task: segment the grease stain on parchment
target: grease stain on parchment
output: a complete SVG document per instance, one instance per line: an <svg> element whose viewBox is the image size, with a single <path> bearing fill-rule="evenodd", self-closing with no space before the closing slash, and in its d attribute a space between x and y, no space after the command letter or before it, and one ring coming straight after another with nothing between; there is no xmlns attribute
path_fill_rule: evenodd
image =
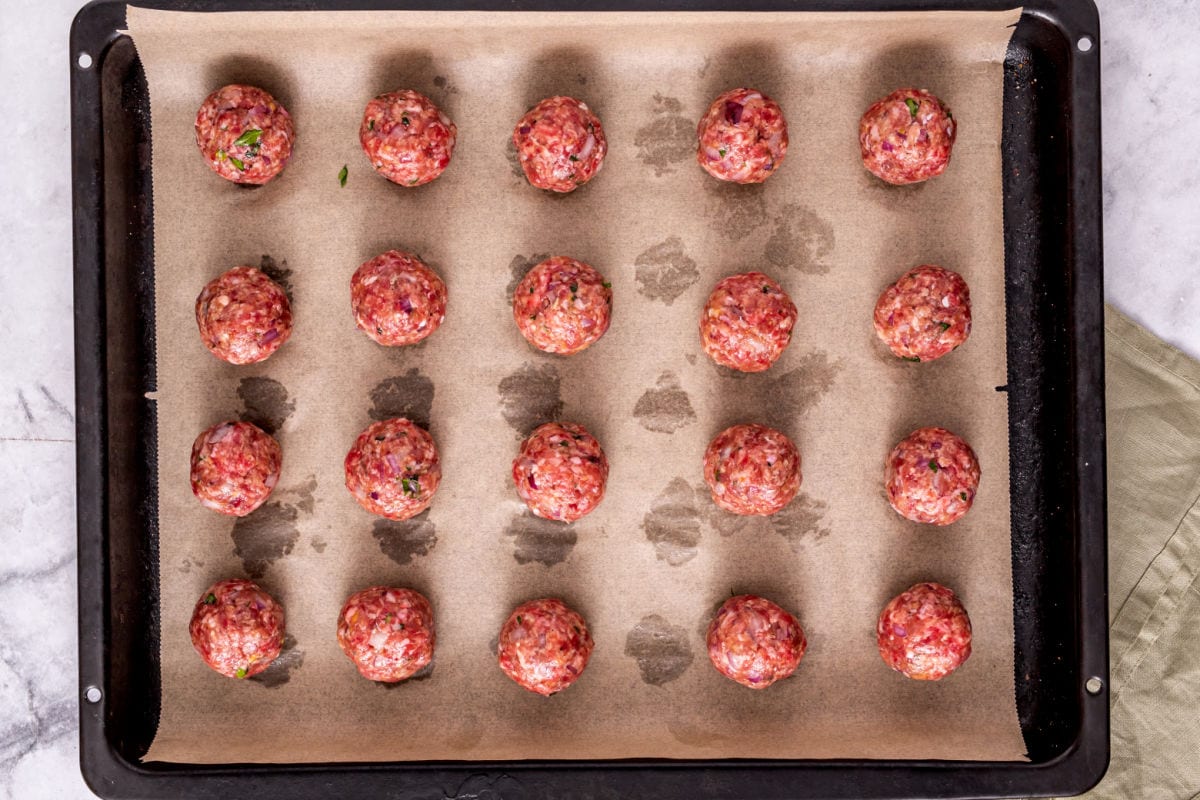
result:
<svg viewBox="0 0 1200 800"><path fill-rule="evenodd" d="M678 566L692 560L698 553L698 547L701 537L701 517L697 502L703 499L683 477L677 477L652 501L650 509L643 518L642 528L647 540L654 545L657 558L673 566Z"/></svg>
<svg viewBox="0 0 1200 800"><path fill-rule="evenodd" d="M805 274L816 275L828 273L830 269L827 259L833 250L835 243L832 225L808 208L794 203L785 204L772 219L773 231L765 242L764 257L767 262L776 267L796 270Z"/></svg>
<svg viewBox="0 0 1200 800"><path fill-rule="evenodd" d="M569 556L577 542L577 533L573 525L563 522L545 519L526 511L513 518L504 530L504 536L513 539L514 546L513 557L518 564L525 565L536 562L548 567L561 563Z"/></svg>
<svg viewBox="0 0 1200 800"><path fill-rule="evenodd" d="M324 539L318 536L314 536L310 541L310 545L313 550L319 554L324 552L328 544Z"/></svg>
<svg viewBox="0 0 1200 800"><path fill-rule="evenodd" d="M404 375L387 378L376 385L369 393L372 406L368 413L371 419L378 421L399 417L406 418L422 428L429 428L432 405L435 391L433 381L415 368L410 368Z"/></svg>
<svg viewBox="0 0 1200 800"><path fill-rule="evenodd" d="M411 563L414 558L427 555L437 544L436 526L429 518L429 509L426 510L408 520L399 521L379 519L374 522L372 534L384 555L397 564L402 566Z"/></svg>
<svg viewBox="0 0 1200 800"><path fill-rule="evenodd" d="M561 383L557 368L550 364L538 366L527 362L519 369L503 378L498 385L502 416L515 432L524 437L541 424L559 419L563 411L564 404L561 398Z"/></svg>
<svg viewBox="0 0 1200 800"><path fill-rule="evenodd" d="M297 523L299 511L296 506L278 501L272 501L266 503L247 516L238 518L233 527L231 535L235 546L233 553L240 559L247 574L254 578L260 578L272 564L292 552L300 535Z"/></svg>
<svg viewBox="0 0 1200 800"><path fill-rule="evenodd" d="M272 280L282 287L290 303L294 303L292 279L293 271L288 266L286 259L278 261L269 255L262 255L259 269Z"/></svg>
<svg viewBox="0 0 1200 800"><path fill-rule="evenodd" d="M297 647L297 642L291 634L287 634L283 642L280 655L262 672L247 679L267 688L277 688L287 683L292 678L292 673L303 665L305 652Z"/></svg>
<svg viewBox="0 0 1200 800"><path fill-rule="evenodd" d="M672 236L639 254L635 259L635 276L640 294L649 299L662 302L669 306L698 280L700 274L696 261L685 253L682 241L679 236Z"/></svg>
<svg viewBox="0 0 1200 800"><path fill-rule="evenodd" d="M177 568L177 571L184 574L190 574L192 567L202 568L206 563L194 557L185 557Z"/></svg>
<svg viewBox="0 0 1200 800"><path fill-rule="evenodd" d="M511 173L516 177L522 180L526 180L526 176L523 168L521 164L517 148L510 133L507 139L507 143L505 151L505 158L509 165Z"/></svg>
<svg viewBox="0 0 1200 800"><path fill-rule="evenodd" d="M844 366L841 360L831 360L825 351L815 350L803 355L794 368L768 380L761 390L760 397L768 408L786 408L794 415L803 415L812 409L828 393Z"/></svg>
<svg viewBox="0 0 1200 800"><path fill-rule="evenodd" d="M643 617L627 635L624 654L636 660L643 681L649 685L661 686L680 677L691 664L694 658L687 631L684 627L672 624L660 615L652 614Z"/></svg>
<svg viewBox="0 0 1200 800"><path fill-rule="evenodd" d="M801 492L787 506L768 518L770 527L790 544L793 550L798 552L806 546L820 541L830 535L830 529L823 524L825 514L828 510L828 503Z"/></svg>
<svg viewBox="0 0 1200 800"><path fill-rule="evenodd" d="M236 393L244 406L244 411L238 416L242 421L250 422L270 434L275 434L295 410L295 401L290 399L287 389L278 381L265 377L249 377L240 379Z"/></svg>
<svg viewBox="0 0 1200 800"><path fill-rule="evenodd" d="M691 403L689 395L684 391L676 374L667 370L658 377L655 388L648 389L636 402L632 413L644 429L655 432L671 433L696 421L697 415Z"/></svg>
<svg viewBox="0 0 1200 800"><path fill-rule="evenodd" d="M666 97L659 93L655 93L650 121L636 132L634 142L639 160L654 171L656 178L675 172L678 165L693 157L697 146L697 140L695 122L682 114L682 103L674 97Z"/></svg>
<svg viewBox="0 0 1200 800"><path fill-rule="evenodd" d="M741 185L712 180L704 183L708 199L706 213L710 228L723 238L735 242L742 240L763 225L768 215L767 203L764 193L764 184L751 184Z"/></svg>
<svg viewBox="0 0 1200 800"><path fill-rule="evenodd" d="M528 256L518 255L514 256L509 265L511 279L506 287L505 294L506 300L511 301L513 293L520 282L533 267L550 257L550 255L545 253Z"/></svg>

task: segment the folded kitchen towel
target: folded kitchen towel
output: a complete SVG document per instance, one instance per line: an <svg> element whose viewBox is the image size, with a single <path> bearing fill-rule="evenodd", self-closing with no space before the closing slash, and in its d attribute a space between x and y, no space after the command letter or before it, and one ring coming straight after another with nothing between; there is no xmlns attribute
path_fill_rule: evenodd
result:
<svg viewBox="0 0 1200 800"><path fill-rule="evenodd" d="M1084 797L1120 800L1190 800L1200 795L1200 364L1161 341L1113 308L1105 309L1107 398L1109 547L1110 696L1112 720L1112 757L1106 778Z"/></svg>

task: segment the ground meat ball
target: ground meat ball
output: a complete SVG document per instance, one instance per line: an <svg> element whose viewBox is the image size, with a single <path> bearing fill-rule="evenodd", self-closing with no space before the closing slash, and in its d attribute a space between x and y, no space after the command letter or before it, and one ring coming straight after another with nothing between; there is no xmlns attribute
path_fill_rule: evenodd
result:
<svg viewBox="0 0 1200 800"><path fill-rule="evenodd" d="M269 357L287 341L292 333L293 319L289 300L283 289L260 270L247 266L240 266L227 271L207 284L197 298L195 308L197 323L203 344L217 357L232 364L242 365L259 362Z"/></svg>
<svg viewBox="0 0 1200 800"><path fill-rule="evenodd" d="M547 423L534 430L522 444L519 453L513 462L512 473L518 494L533 513L541 517L570 523L591 512L603 499L609 466L599 443L583 426L572 424Z"/></svg>
<svg viewBox="0 0 1200 800"><path fill-rule="evenodd" d="M501 670L526 690L549 696L566 688L582 675L595 645L583 618L557 598L546 598L527 602L517 607L504 624L499 634L498 659Z"/></svg>
<svg viewBox="0 0 1200 800"><path fill-rule="evenodd" d="M779 431L757 424L734 425L722 432L709 444L704 457L704 478L710 489L713 500L721 509L742 515L770 515L784 508L798 493L801 482L801 458L797 448L786 435Z"/></svg>
<svg viewBox="0 0 1200 800"><path fill-rule="evenodd" d="M748 88L738 88L723 93L711 105L700 121L697 129L698 141L697 159L701 167L715 178L740 184L761 183L771 176L784 160L788 146L787 125L779 105L761 92Z"/></svg>
<svg viewBox="0 0 1200 800"><path fill-rule="evenodd" d="M745 372L759 372L768 369L780 356L790 341L793 327L797 318L797 309L788 295L779 284L759 271L727 277L719 282L709 297L700 321L700 333L703 349L717 364Z"/></svg>
<svg viewBox="0 0 1200 800"><path fill-rule="evenodd" d="M360 143L375 170L394 183L409 187L423 185L436 179L448 166L455 144L457 132L456 126L428 97L411 90L401 90L378 95L368 103L360 129Z"/></svg>
<svg viewBox="0 0 1200 800"><path fill-rule="evenodd" d="M430 604L424 596L414 590L377 586L357 592L348 598L339 615L337 627L337 639L341 648L364 677L370 680L393 683L408 678L431 662L435 644L434 622Z"/></svg>
<svg viewBox="0 0 1200 800"><path fill-rule="evenodd" d="M909 271L881 294L874 311L874 323L877 334L896 356L915 362L934 360L950 352L966 341L971 329L971 306L968 286L961 275L934 265L922 265Z"/></svg>
<svg viewBox="0 0 1200 800"><path fill-rule="evenodd" d="M533 346L545 352L568 355L580 352L601 338L608 328L611 320L612 304L611 286L600 273L585 263L563 256L554 256L533 267L516 287L513 297L513 315L520 331Z"/></svg>
<svg viewBox="0 0 1200 800"><path fill-rule="evenodd" d="M966 611L952 590L937 583L927 582L916 584L890 601L880 615L877 628L877 642L882 659L894 670L916 680L939 680L957 669L971 654L971 625Z"/></svg>
<svg viewBox="0 0 1200 800"><path fill-rule="evenodd" d="M570 192L591 179L601 169L607 149L606 140L600 121L583 102L571 97L554 96L541 101L522 117L514 130L513 139L521 166L529 182L535 187L562 193Z"/></svg>
<svg viewBox="0 0 1200 800"><path fill-rule="evenodd" d="M732 597L722 605L708 628L706 639L709 656L715 668L731 680L753 689L765 689L776 681L793 675L808 645L803 631L795 618L775 603L752 594Z"/></svg>
<svg viewBox="0 0 1200 800"><path fill-rule="evenodd" d="M933 95L923 90L908 88L898 90L872 105L860 120L860 144L864 166L875 175L888 183L900 185L923 181L941 174L949 163L957 129L949 108Z"/></svg>
<svg viewBox="0 0 1200 800"><path fill-rule="evenodd" d="M268 92L252 86L232 84L216 90L206 98L196 115L195 126L196 143L209 166L220 176L236 183L265 184L281 172L291 156L295 135L290 115Z"/></svg>
<svg viewBox="0 0 1200 800"><path fill-rule="evenodd" d="M911 521L942 526L951 524L967 513L972 505L980 479L980 468L974 452L963 439L942 428L928 427L916 430L895 446L889 456L885 467L885 484L889 502L898 513Z"/></svg>
<svg viewBox="0 0 1200 800"><path fill-rule="evenodd" d="M438 275L413 255L394 250L390 250L362 264L351 279L351 302L357 326L380 345L397 346L415 344L432 334L445 319L448 289Z"/></svg>
<svg viewBox="0 0 1200 800"><path fill-rule="evenodd" d="M374 423L361 433L346 457L344 463L346 486L362 507L374 514L395 520L409 519L429 506L440 482L441 470L437 449L431 435L407 419L393 418Z"/></svg>
<svg viewBox="0 0 1200 800"><path fill-rule="evenodd" d="M246 678L263 672L280 653L285 634L284 610L274 599L253 582L241 579L231 579L218 582L209 588L195 605L189 628L192 644L205 663L216 672L231 678Z"/></svg>
<svg viewBox="0 0 1200 800"><path fill-rule="evenodd" d="M275 439L250 422L226 421L210 427L198 436L192 448L190 477L193 492L204 506L224 514L241 517L249 514L263 504L278 482L282 460L281 448Z"/></svg>

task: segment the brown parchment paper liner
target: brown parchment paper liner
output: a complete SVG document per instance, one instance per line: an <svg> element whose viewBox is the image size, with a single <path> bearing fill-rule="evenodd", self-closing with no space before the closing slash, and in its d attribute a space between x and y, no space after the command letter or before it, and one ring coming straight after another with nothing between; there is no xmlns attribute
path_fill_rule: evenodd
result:
<svg viewBox="0 0 1200 800"><path fill-rule="evenodd" d="M192 762L669 757L1023 759L1014 702L1006 395L1001 173L1002 58L1019 10L994 13L176 13L129 8L128 23L148 77L153 127L162 660L162 721L147 759ZM533 352L512 323L507 292L522 269L542 254L568 254L596 266L614 285L614 325L598 345L568 360ZM350 592L378 583L414 587L430 597L437 619L436 661L429 676L388 689L361 679L335 644L335 615ZM443 457L444 480L428 515L400 526L361 511L343 486L342 458L359 431L374 419L400 413L428 424ZM209 91L231 81L266 87L293 113L296 154L279 179L260 189L239 188L212 175L194 148L193 114ZM528 519L510 484L510 464L522 433L551 416L583 423L601 440L612 464L607 496L597 511L571 528ZM705 296L722 275L761 268L784 284L801 312L791 347L768 373L744 377L714 367L700 351L696 326ZM193 603L213 580L250 574L286 605L289 649L263 680L233 681L210 672L192 650L186 629ZM777 518L745 520L716 512L702 487L701 456L711 436L735 421L761 421L791 434L803 453L804 493ZM906 84L930 89L947 102L962 127L947 174L914 188L885 187L860 166L856 121L870 102ZM294 293L295 335L271 360L234 368L207 354L196 332L192 305L203 284L227 267L266 263ZM909 364L888 356L873 334L871 310L883 286L919 263L941 263L967 277L975 306L974 332L963 349L934 364ZM883 458L914 427L937 424L963 435L979 453L984 476L973 512L949 529L915 526L896 516L882 496ZM974 622L974 654L960 671L936 685L909 681L884 667L873 640L876 616L891 595L924 578L944 582L959 592ZM204 426L243 414L276 424L284 455L282 479L270 503L238 523L201 508L188 490L189 445ZM354 329L347 282L359 263L392 246L419 253L449 285L449 312L442 329L417 348L381 349ZM733 592L760 593L798 614L811 646L795 676L761 693L720 677L709 665L701 634L716 605ZM504 617L521 600L557 594L587 617L597 646L577 685L549 700L523 691L497 669L491 648ZM694 123L719 91L753 85L781 102L792 145L778 174L758 188L718 184L694 164ZM539 98L578 95L602 118L611 149L599 177L570 196L549 196L517 177L508 142L514 122ZM403 86L428 94L459 126L454 160L440 180L414 191L395 186L372 173L356 134L368 98Z"/></svg>

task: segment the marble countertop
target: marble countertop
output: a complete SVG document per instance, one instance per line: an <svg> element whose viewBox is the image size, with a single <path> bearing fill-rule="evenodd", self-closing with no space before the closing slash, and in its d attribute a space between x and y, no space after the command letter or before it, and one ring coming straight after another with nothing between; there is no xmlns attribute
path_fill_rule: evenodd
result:
<svg viewBox="0 0 1200 800"><path fill-rule="evenodd" d="M9 88L7 145L0 149L0 388L0 542L5 556L0 560L0 791L7 799L92 797L78 774L72 302L67 34L80 0L5 0L0 7L0 72ZM1106 291L1109 301L1182 350L1200 358L1200 171L1192 144L1199 139L1200 74L1200 4L1186 0L1099 0L1102 21L1104 200Z"/></svg>

